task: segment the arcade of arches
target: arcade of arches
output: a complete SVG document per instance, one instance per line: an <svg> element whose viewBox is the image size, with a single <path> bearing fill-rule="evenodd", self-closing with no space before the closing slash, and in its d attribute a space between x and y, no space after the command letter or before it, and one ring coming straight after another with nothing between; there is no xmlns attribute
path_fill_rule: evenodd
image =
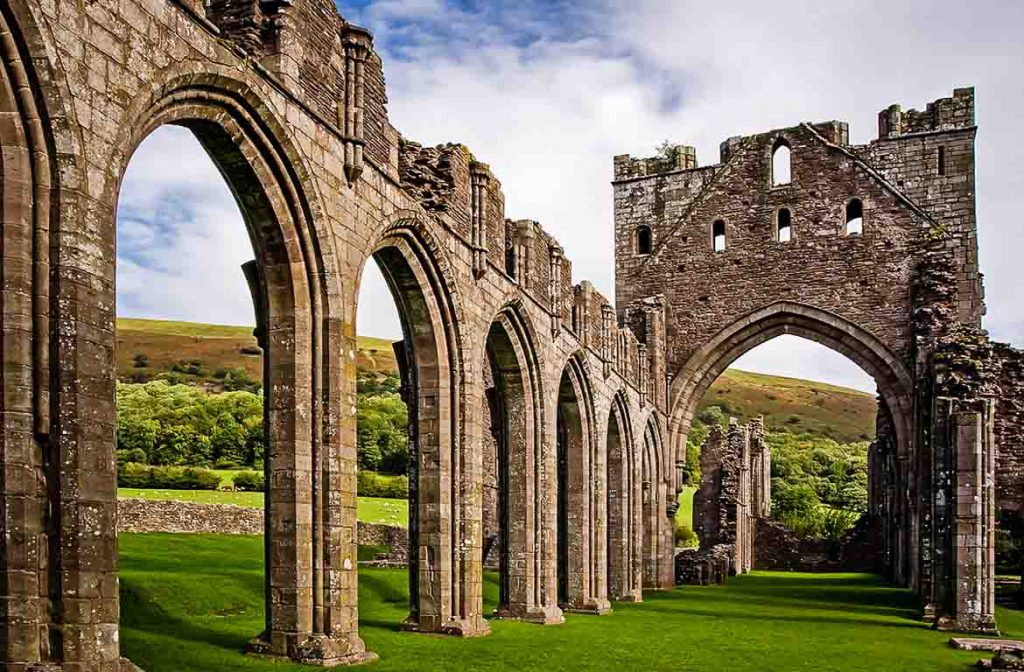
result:
<svg viewBox="0 0 1024 672"><path fill-rule="evenodd" d="M534 221L506 221L499 182L462 144L427 148L405 139L388 122L382 64L366 31L343 20L329 0L237 4L214 0L97 0L78 4L11 0L0 5L0 175L3 193L0 313L4 386L0 404L0 656L9 670L123 670L118 641L114 372L114 249L116 205L124 168L140 141L161 124L184 125L202 142L232 188L255 246L254 285L268 373L267 625L255 648L321 666L369 658L359 634L356 567L355 326L359 279L371 257L380 265L403 318L402 360L414 465L409 629L468 636L486 634L481 585L485 560L503 566L500 615L545 623L560 622L565 609L598 613L674 582L673 521L680 463L696 402L716 375L741 353L780 333L804 335L847 355L876 378L886 421L879 424L886 499L877 511L892 532L891 573L917 591L928 616L953 629L992 629L992 528L995 508L1020 509L1019 355L984 338L974 224L973 91L959 90L920 113L890 107L879 116L880 138L866 147L848 147L845 123L806 125L723 143L721 163L698 168L694 150L681 147L658 159L615 158L617 308L586 282L574 285L562 247ZM772 182L772 148L789 148L788 182ZM860 232L848 232L845 217L851 198L859 204ZM789 212L787 242L774 235L779 208ZM713 222L728 243L714 251Z"/></svg>

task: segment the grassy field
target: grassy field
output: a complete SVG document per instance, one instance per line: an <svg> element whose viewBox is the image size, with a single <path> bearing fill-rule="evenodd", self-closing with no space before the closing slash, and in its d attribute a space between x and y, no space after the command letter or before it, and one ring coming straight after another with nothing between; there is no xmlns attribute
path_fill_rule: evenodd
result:
<svg viewBox="0 0 1024 672"><path fill-rule="evenodd" d="M257 348L252 326L216 325L174 321L127 318L118 318L117 323L116 363L118 379L127 380L140 373L152 377L168 370L175 362L196 360L202 363L202 373L196 381L213 386L219 384L211 375L218 369L242 368L254 380L262 380L262 358L259 353L247 354L243 349ZM357 364L364 369L390 372L397 369L390 340L359 336L357 340ZM148 357L149 365L144 368L136 368L134 360L140 354Z"/></svg>
<svg viewBox="0 0 1024 672"><path fill-rule="evenodd" d="M610 617L568 614L565 626L541 626L509 622L493 622L491 636L467 641L402 633L397 624L407 615L407 578L404 570L360 569L360 634L381 659L365 669L381 672L423 670L498 671L677 670L748 672L919 672L967 672L980 654L951 650L946 644L948 637L915 620L915 601L907 591L890 587L871 575L757 572L716 587L684 587L660 593L647 593L642 604L616 604ZM120 538L122 609L121 651L148 672L275 671L308 669L249 657L241 653L249 639L263 628L262 540L256 536L122 534ZM1024 636L1024 615L998 607L997 616L1006 636ZM485 583L486 611L494 607L498 589L491 575Z"/></svg>
<svg viewBox="0 0 1024 672"><path fill-rule="evenodd" d="M693 523L692 519L693 509L693 499L697 489L692 486L683 486L683 490L679 495L679 507L676 513L676 518L677 524L683 524L692 529Z"/></svg>
<svg viewBox="0 0 1024 672"><path fill-rule="evenodd" d="M262 508L264 504L262 492L244 492L201 490L177 490L118 488L118 497L126 498L185 501L206 504L229 504L251 508ZM408 522L408 501L403 499L391 499L371 497L359 497L357 504L357 516L360 521L369 523L406 526Z"/></svg>
<svg viewBox="0 0 1024 672"><path fill-rule="evenodd" d="M714 383L701 401L700 409L713 405L719 405L744 421L756 415L764 415L767 428L773 431L805 432L834 439L842 443L868 440L873 437L877 403L874 395L824 383L747 372L729 369Z"/></svg>

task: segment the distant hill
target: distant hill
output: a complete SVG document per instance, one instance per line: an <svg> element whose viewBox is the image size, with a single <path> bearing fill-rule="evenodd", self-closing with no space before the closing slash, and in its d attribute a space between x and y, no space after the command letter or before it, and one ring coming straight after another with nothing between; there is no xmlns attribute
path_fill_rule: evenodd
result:
<svg viewBox="0 0 1024 672"><path fill-rule="evenodd" d="M241 369L254 381L259 382L262 377L262 352L257 346L252 327L219 325L147 319L119 318L117 322L117 335L116 362L118 379L125 381L151 379L162 373L175 373L186 380L214 388L222 387L223 377L218 377L218 372ZM364 369L383 372L395 371L397 367L390 340L359 336L357 342L357 365Z"/></svg>
<svg viewBox="0 0 1024 672"><path fill-rule="evenodd" d="M871 394L823 383L746 372L729 369L715 382L701 403L701 409L711 405L722 406L727 413L744 420L764 414L768 429L775 431L807 432L845 442L865 440L873 436L876 407L875 397ZM262 357L250 327L217 325L146 319L120 318L117 322L117 372L120 380L145 380L176 369L179 378L215 389L223 389L223 377L217 378L218 372L241 369L258 384L262 375ZM383 373L394 372L397 368L390 340L359 336L356 362L361 369ZM147 366L136 366L140 354Z"/></svg>
<svg viewBox="0 0 1024 672"><path fill-rule="evenodd" d="M834 439L842 443L873 439L877 405L875 395L852 389L816 382L729 369L713 384L701 402L700 410L713 405L721 406L726 413L745 421L757 415L764 415L767 428L772 431L805 432Z"/></svg>

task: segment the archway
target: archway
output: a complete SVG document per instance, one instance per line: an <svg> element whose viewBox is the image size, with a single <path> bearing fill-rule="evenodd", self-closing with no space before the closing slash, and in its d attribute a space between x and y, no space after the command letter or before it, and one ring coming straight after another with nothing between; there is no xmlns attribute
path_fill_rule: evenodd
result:
<svg viewBox="0 0 1024 672"><path fill-rule="evenodd" d="M671 385L670 437L672 452L677 461L685 457L685 441L698 404L712 382L735 360L758 345L783 334L793 334L821 344L847 357L875 379L880 394L892 414L896 438L902 455L909 450L913 384L911 377L897 356L869 332L832 313L794 302L777 302L743 317L724 329L690 356L673 377Z"/></svg>
<svg viewBox="0 0 1024 672"><path fill-rule="evenodd" d="M557 498L557 482L548 484L544 474L557 475L556 455L546 454L544 448L542 398L539 363L536 357L532 329L515 307L507 307L500 312L489 328L485 347L486 359L494 386L488 394L492 429L497 441L499 509L500 520L498 533L501 559L501 594L497 616L541 623L557 623L563 621L558 602L557 555L559 541L544 532L554 529L556 518L554 505Z"/></svg>
<svg viewBox="0 0 1024 672"><path fill-rule="evenodd" d="M894 578L903 583L914 582L909 569L915 565L905 552L913 532L912 497L905 496L913 486L909 468L912 397L910 378L897 357L866 331L832 314L799 304L781 302L764 308L726 328L692 356L673 382L674 399L672 423L673 450L680 472L685 472L686 442L697 406L713 381L739 357L766 342L782 335L798 336L821 345L853 362L875 381L879 395L879 413L870 419L877 428L877 438L871 449L871 460L880 468L872 472L869 509L881 523L872 543ZM761 451L751 441L763 441L759 425L749 430L741 426L735 438L733 427L716 439L718 445L739 445L748 446L750 460L734 478L749 485ZM758 493L751 491L749 499L740 504L752 513L759 506ZM747 554L737 562L749 568L751 555ZM750 545L744 539L745 553Z"/></svg>
<svg viewBox="0 0 1024 672"><path fill-rule="evenodd" d="M642 596L642 570L640 564L640 551L641 527L639 463L637 458L626 401L620 393L614 397L609 413L606 438L607 536L607 566L609 599L621 601L639 601Z"/></svg>
<svg viewBox="0 0 1024 672"><path fill-rule="evenodd" d="M599 463L596 447L592 391L581 356L573 355L567 362L561 374L557 399L556 422L558 460L557 482L558 486L558 602L563 609L595 613L605 613L611 608L607 595L606 576L601 558L603 539L598 512L600 494L594 482Z"/></svg>
<svg viewBox="0 0 1024 672"><path fill-rule="evenodd" d="M354 535L355 509L346 505L346 494L355 495L355 472L351 469L353 446L336 426L347 422L342 411L343 382L326 374L337 369L343 348L342 309L331 243L314 223L319 209L305 169L285 140L283 128L241 82L218 80L223 86L211 86L203 76L189 75L168 80L136 99L117 146L129 149L120 155L107 188L111 204L116 202L121 177L132 152L152 131L167 124L188 128L197 138L227 182L240 209L256 257L247 274L255 297L258 333L264 347L265 379L266 483L265 630L251 644L251 651L300 660L321 660L336 663L360 661L370 657L357 633ZM103 260L112 277L113 255Z"/></svg>
<svg viewBox="0 0 1024 672"><path fill-rule="evenodd" d="M641 530L642 538L641 546L642 556L643 587L655 589L673 585L673 570L664 559L672 556L671 550L674 545L674 522L670 516L672 509L668 504L668 488L665 478L660 430L656 418L651 415L645 426L641 457L641 496L642 518Z"/></svg>
<svg viewBox="0 0 1024 672"><path fill-rule="evenodd" d="M464 522L465 500L464 480L464 440L458 429L463 401L458 320L436 247L416 218L402 219L386 229L371 255L385 281L396 306L403 336L394 349L402 382L401 395L408 409L408 430L409 544L408 548L410 613L404 624L410 630L465 636L484 634L489 630L482 614L482 587L478 580L482 559L469 558L463 551L464 544L481 542L463 536L470 533Z"/></svg>

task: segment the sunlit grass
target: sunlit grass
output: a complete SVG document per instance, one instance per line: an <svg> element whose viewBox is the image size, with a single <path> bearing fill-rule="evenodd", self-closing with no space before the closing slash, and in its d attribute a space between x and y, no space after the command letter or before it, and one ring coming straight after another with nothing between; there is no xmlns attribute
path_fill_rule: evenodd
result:
<svg viewBox="0 0 1024 672"><path fill-rule="evenodd" d="M463 640L403 633L397 625L407 614L407 573L402 569L360 569L360 631L369 648L381 655L369 671L424 670L495 671L499 670L578 671L686 670L744 672L900 672L967 672L980 654L949 649L948 636L917 620L917 605L910 592L890 586L872 575L756 572L715 587L684 587L659 593L646 593L642 604L616 604L611 615L603 617L569 614L565 626L546 626L494 621L490 637ZM299 666L253 658L242 653L247 641L263 628L263 571L262 538L209 535L122 534L120 539L122 588L122 651L149 672L183 672L249 670L301 670ZM1010 637L1024 634L1022 613L998 608L999 624ZM497 588L493 575L485 584L486 612L493 608Z"/></svg>
<svg viewBox="0 0 1024 672"><path fill-rule="evenodd" d="M264 504L264 497L262 492L243 492L220 490L183 490L119 488L118 493L119 498L134 498L138 499L184 501L205 504L228 504L250 508L262 508ZM357 516L360 521L371 523L406 527L408 522L408 501L404 499L392 499L369 497L358 497Z"/></svg>

